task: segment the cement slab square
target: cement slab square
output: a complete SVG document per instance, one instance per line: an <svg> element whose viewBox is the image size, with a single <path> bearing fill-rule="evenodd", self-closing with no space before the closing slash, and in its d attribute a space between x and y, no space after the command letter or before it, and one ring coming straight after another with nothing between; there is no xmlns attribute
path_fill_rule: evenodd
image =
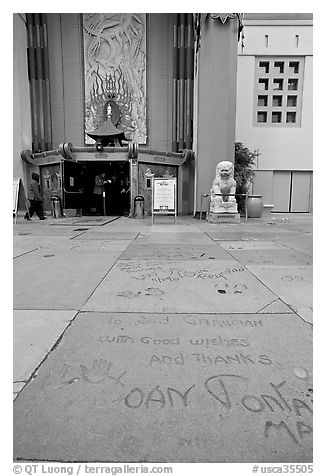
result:
<svg viewBox="0 0 326 476"><path fill-rule="evenodd" d="M260 233L256 233L244 231L232 231L226 230L228 231L208 231L207 234L209 237L215 241L231 241L250 240L252 241L257 240L266 241L266 234Z"/></svg>
<svg viewBox="0 0 326 476"><path fill-rule="evenodd" d="M171 233L165 232L166 233L160 232L154 233L140 233L137 238L137 242L142 243L175 243L200 243L200 244L204 243L211 244L212 242L210 238L202 233L177 233L169 232Z"/></svg>
<svg viewBox="0 0 326 476"><path fill-rule="evenodd" d="M260 250L269 249L267 250L274 249L286 249L283 245L274 241L247 241L241 240L243 241L223 241L219 243L221 247L227 250Z"/></svg>
<svg viewBox="0 0 326 476"><path fill-rule="evenodd" d="M198 233L198 228L191 223L177 224L168 224L168 225L155 222L153 226L152 225L149 231L152 233ZM156 216L154 220L157 220ZM171 217L172 219L173 221L173 217Z"/></svg>
<svg viewBox="0 0 326 476"><path fill-rule="evenodd" d="M228 249L229 254L230 254L241 263L245 265L258 266L308 266L312 265L312 257L306 254L294 250L283 248L285 249L270 249L252 250L248 249L246 250L234 250Z"/></svg>
<svg viewBox="0 0 326 476"><path fill-rule="evenodd" d="M193 244L175 244L153 243L141 244L136 241L131 244L124 252L119 259L130 259L153 260L157 259L178 260L192 260L225 259L229 260L230 256L226 251L216 244L205 244L201 245Z"/></svg>
<svg viewBox="0 0 326 476"><path fill-rule="evenodd" d="M313 293L313 270L311 266L301 267L292 266L290 267L284 266L268 268L270 267L249 266L249 268L255 276L277 295L296 312L301 316L309 317L309 323L312 319Z"/></svg>
<svg viewBox="0 0 326 476"><path fill-rule="evenodd" d="M157 261L120 260L115 265L86 303L82 309L96 311L162 312L257 312L275 299L275 294L261 284L259 280L242 265L234 261L224 261L210 260L197 262L193 261Z"/></svg>
<svg viewBox="0 0 326 476"><path fill-rule="evenodd" d="M103 231L101 228L101 231L97 231L93 230L90 232L88 231L83 233L80 237L82 240L110 240L117 241L117 240L121 241L128 240L132 240L136 238L138 234L138 232L123 232Z"/></svg>
<svg viewBox="0 0 326 476"><path fill-rule="evenodd" d="M27 381L51 349L67 326L74 317L76 313L75 311L33 310L15 310L13 314L13 374L14 382Z"/></svg>
<svg viewBox="0 0 326 476"><path fill-rule="evenodd" d="M43 461L154 462L189 463L193 462L238 463L252 462L281 463L312 463L312 328L294 315L254 315L138 314L82 313L77 316L59 344L48 357L33 380L26 385L14 402L14 459Z"/></svg>
<svg viewBox="0 0 326 476"><path fill-rule="evenodd" d="M66 309L79 310L100 282L119 256L119 252L106 253L100 261L97 253L89 252L80 253L72 251L65 252L61 250L55 250L51 249L25 255L14 261L13 271L14 291L13 297L15 309Z"/></svg>
<svg viewBox="0 0 326 476"><path fill-rule="evenodd" d="M85 240L77 238L73 240L69 240L69 242L65 243L65 249L68 251L72 251L76 253L82 252L90 252L113 253L117 253L117 257L127 248L130 242L126 240L117 241L105 240Z"/></svg>

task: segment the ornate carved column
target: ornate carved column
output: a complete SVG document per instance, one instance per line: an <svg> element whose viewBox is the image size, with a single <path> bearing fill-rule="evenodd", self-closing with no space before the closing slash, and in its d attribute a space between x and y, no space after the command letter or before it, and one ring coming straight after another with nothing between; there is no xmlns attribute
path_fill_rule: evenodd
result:
<svg viewBox="0 0 326 476"><path fill-rule="evenodd" d="M241 26L239 13L211 13L209 14L194 14L194 22L196 39L195 86L196 95L195 99L197 114L194 135L194 140L196 159L195 212L199 210L201 194L209 193L212 180L215 174L216 164L221 161L227 161L234 162L235 126L236 116L236 84L237 62L237 44Z"/></svg>

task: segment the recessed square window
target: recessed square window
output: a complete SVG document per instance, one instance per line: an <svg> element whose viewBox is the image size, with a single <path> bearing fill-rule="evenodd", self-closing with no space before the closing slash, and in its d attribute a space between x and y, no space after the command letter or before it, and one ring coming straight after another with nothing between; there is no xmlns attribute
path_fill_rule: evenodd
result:
<svg viewBox="0 0 326 476"><path fill-rule="evenodd" d="M284 72L284 62L282 61L275 61L274 63L274 67L276 71L277 74L283 74Z"/></svg>
<svg viewBox="0 0 326 476"><path fill-rule="evenodd" d="M287 106L290 107L296 107L297 105L297 96L290 95L288 96L287 97Z"/></svg>
<svg viewBox="0 0 326 476"><path fill-rule="evenodd" d="M292 112L287 112L286 117L286 122L289 123L296 123L296 112L294 112L290 111Z"/></svg>
<svg viewBox="0 0 326 476"><path fill-rule="evenodd" d="M290 61L289 64L290 74L295 74L299 73L299 62L295 61Z"/></svg>
<svg viewBox="0 0 326 476"><path fill-rule="evenodd" d="M298 88L298 79L293 78L289 78L288 81L288 90L297 90Z"/></svg>
<svg viewBox="0 0 326 476"><path fill-rule="evenodd" d="M280 95L273 95L273 101L272 103L273 107L281 107L282 105L282 96Z"/></svg>
<svg viewBox="0 0 326 476"><path fill-rule="evenodd" d="M271 56L265 55L256 57L255 70L254 112L254 124L257 126L286 127L301 126L301 119L302 87L304 69L304 58L298 55L285 57L281 56Z"/></svg>
<svg viewBox="0 0 326 476"><path fill-rule="evenodd" d="M257 122L260 123L266 123L267 121L267 112L263 111L258 111L257 114Z"/></svg>
<svg viewBox="0 0 326 476"><path fill-rule="evenodd" d="M281 123L282 115L282 113L280 112L272 112L272 123Z"/></svg>
<svg viewBox="0 0 326 476"><path fill-rule="evenodd" d="M283 90L283 79L279 78L275 78L273 81L273 90Z"/></svg>
<svg viewBox="0 0 326 476"><path fill-rule="evenodd" d="M260 69L261 73L266 74L270 73L269 72L269 62L267 61L260 61L259 64Z"/></svg>
<svg viewBox="0 0 326 476"><path fill-rule="evenodd" d="M265 78L260 78L258 81L259 90L268 90L268 86L269 80Z"/></svg>
<svg viewBox="0 0 326 476"><path fill-rule="evenodd" d="M259 95L258 98L258 104L256 104L260 107L267 107L268 103L268 96L266 95Z"/></svg>

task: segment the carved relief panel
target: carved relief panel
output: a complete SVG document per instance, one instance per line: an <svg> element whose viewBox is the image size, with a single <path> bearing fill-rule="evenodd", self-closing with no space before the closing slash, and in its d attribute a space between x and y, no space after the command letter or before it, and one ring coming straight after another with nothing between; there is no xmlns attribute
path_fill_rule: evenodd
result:
<svg viewBox="0 0 326 476"><path fill-rule="evenodd" d="M121 130L128 133L133 141L144 144L147 138L146 121L146 14L118 13L89 13L83 15L84 58L85 76L85 131L93 131L106 121L108 104L110 104L112 111L112 122ZM85 143L93 143L93 140L85 135Z"/></svg>

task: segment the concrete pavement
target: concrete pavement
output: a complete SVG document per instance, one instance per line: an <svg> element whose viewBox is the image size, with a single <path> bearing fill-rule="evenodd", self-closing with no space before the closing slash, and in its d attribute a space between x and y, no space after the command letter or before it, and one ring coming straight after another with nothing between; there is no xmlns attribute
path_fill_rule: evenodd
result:
<svg viewBox="0 0 326 476"><path fill-rule="evenodd" d="M151 219L137 220L121 217L105 224L88 218L21 222L14 225L14 456L15 460L126 462L312 462L312 216L307 214L272 214L261 219L250 219L237 225L216 225L186 217L179 217L176 225L171 217L159 217L152 227Z"/></svg>

